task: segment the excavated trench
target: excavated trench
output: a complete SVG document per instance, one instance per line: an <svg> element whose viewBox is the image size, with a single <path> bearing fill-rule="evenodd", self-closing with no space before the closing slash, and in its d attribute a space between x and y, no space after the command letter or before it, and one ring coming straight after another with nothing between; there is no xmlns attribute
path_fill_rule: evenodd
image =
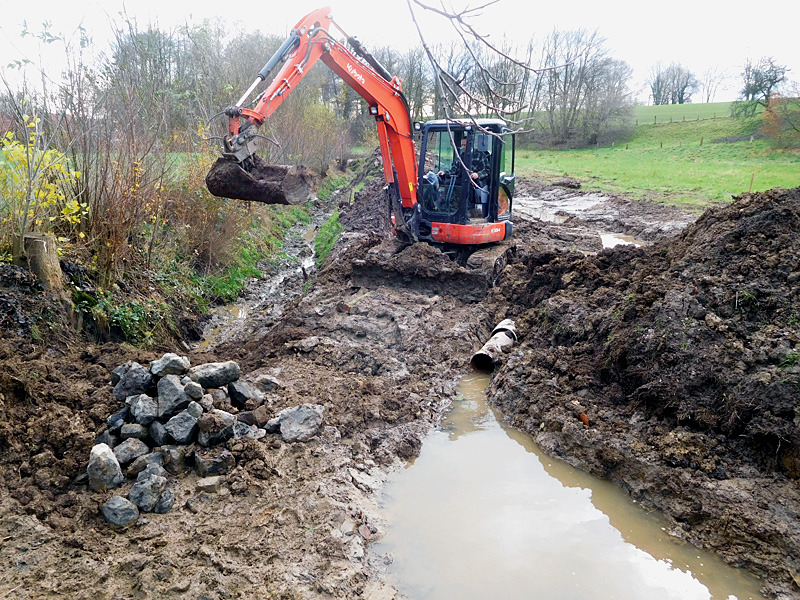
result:
<svg viewBox="0 0 800 600"><path fill-rule="evenodd" d="M520 181L515 255L493 288L462 287L449 259L420 244L390 255L391 278L379 272L388 229L380 182L372 182L339 209L346 232L309 287L301 263L310 259L311 226L295 233L300 260L291 260L279 285L261 282L208 330L213 340L188 355L192 363L236 360L246 382L267 374L278 382L264 402L271 413L310 402L324 407L324 426L318 438L291 444L274 435L228 444L235 464L216 493L198 493L194 474L171 481L177 507L167 514L150 514L126 531L111 531L97 512L109 494L89 491L80 481L92 443L119 405L110 392L109 371L129 359L146 365L166 350L133 352L120 346L87 346L71 351L0 340L0 470L0 564L10 565L0 577L0 597L141 598L423 598L433 593L429 580L401 581L403 568L414 556L436 547L437 575L456 565L444 597L457 597L488 549L500 551L491 568L506 575L481 597L514 597L519 563L554 574L544 596L578 595L608 582L602 597L639 590L639 597L758 597L748 576L743 584L714 561L678 539L713 549L728 562L762 574L769 598L796 599L799 494L794 476L800 472L793 410L799 369L789 361L797 353L797 194L760 195L712 212L676 237L695 217L664 208L609 197L573 215L556 210L562 223L523 218L526 199L543 203L574 193ZM458 435L452 423L430 435L452 404L473 406L454 391L468 372L470 357L504 318L514 318L520 338L494 376L487 395L503 414L478 409ZM389 494L399 499L402 478L425 479L426 469L448 466L448 475L465 475L466 488L412 487L420 502L402 501L423 529L402 553L390 504L381 510L376 501L390 473ZM583 470L561 472L559 461L534 454L521 434L500 424L502 418L531 435L543 450ZM651 244L603 250L600 233L615 232ZM511 471L510 482L491 484L475 510L464 499L490 477ZM446 516L467 510L455 531L424 539ZM588 478L587 471L612 480L638 501L634 505L611 493L612 485ZM662 510L668 521L653 524L640 507ZM477 524L480 531L460 539L464 524ZM447 288L435 280L439 269L447 268ZM514 496L521 515L502 503ZM702 559L678 554L681 546ZM438 497L443 506L422 504Z"/></svg>

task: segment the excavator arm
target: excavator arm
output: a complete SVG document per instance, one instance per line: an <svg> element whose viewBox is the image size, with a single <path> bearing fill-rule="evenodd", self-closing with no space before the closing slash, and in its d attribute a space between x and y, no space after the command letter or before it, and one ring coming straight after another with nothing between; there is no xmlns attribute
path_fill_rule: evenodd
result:
<svg viewBox="0 0 800 600"><path fill-rule="evenodd" d="M229 120L228 134L225 138L223 155L246 169L251 165L255 152L258 127L272 114L320 59L338 75L368 103L370 113L376 120L386 182L394 192L406 213L414 209L417 203L417 168L410 116L399 78L390 76L382 66L361 47L357 40L346 35L333 21L330 8L326 7L312 12L299 21L288 38L262 69L250 87L235 105L225 110ZM261 82L266 80L275 68L279 68L264 91L258 94L254 108L246 108L245 104ZM336 26L354 50L353 52L331 35L331 26Z"/></svg>

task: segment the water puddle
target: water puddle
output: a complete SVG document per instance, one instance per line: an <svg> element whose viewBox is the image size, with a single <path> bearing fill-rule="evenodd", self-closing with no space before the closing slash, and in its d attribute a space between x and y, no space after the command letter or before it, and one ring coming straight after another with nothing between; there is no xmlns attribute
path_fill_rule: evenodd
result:
<svg viewBox="0 0 800 600"><path fill-rule="evenodd" d="M541 598L653 600L763 600L758 581L744 571L731 568L716 557L667 536L663 519L641 509L616 487L541 454L529 435L503 426L485 403L484 391L489 382L488 375L467 376L459 388L464 400L458 401L440 429L425 440L420 457L388 483L383 502L388 522L387 535L370 549L376 556L392 556L387 575L390 583L413 600L485 600L491 598L518 600Z"/></svg>
<svg viewBox="0 0 800 600"><path fill-rule="evenodd" d="M599 211L603 211L606 204L606 197L600 194L572 195L541 196L536 198L516 198L514 208L516 213L527 219L533 219L558 225L566 223L573 216L585 218L590 215L596 215ZM619 233L606 233L598 232L603 248L612 248L618 245L629 244L640 246L648 244L631 236Z"/></svg>
<svg viewBox="0 0 800 600"><path fill-rule="evenodd" d="M514 199L514 211L525 217L537 219L558 224L563 223L571 216L579 215L605 204L606 196L590 194L570 196L553 195L549 197L543 194L536 198L519 197Z"/></svg>
<svg viewBox="0 0 800 600"><path fill-rule="evenodd" d="M304 241L309 242L307 243L314 244L315 240L320 227L316 226L308 229L302 237Z"/></svg>
<svg viewBox="0 0 800 600"><path fill-rule="evenodd" d="M634 245L638 247L646 245L646 243L631 236L617 233L600 233L601 241L604 248L612 248L618 245Z"/></svg>

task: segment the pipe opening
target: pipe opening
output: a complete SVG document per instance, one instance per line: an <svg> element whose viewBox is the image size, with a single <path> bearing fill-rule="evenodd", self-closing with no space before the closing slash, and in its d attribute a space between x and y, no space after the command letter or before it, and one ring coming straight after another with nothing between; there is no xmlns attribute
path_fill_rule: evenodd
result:
<svg viewBox="0 0 800 600"><path fill-rule="evenodd" d="M495 366L493 359L487 354L480 351L472 356L470 363L472 368L477 371L487 373L493 373Z"/></svg>

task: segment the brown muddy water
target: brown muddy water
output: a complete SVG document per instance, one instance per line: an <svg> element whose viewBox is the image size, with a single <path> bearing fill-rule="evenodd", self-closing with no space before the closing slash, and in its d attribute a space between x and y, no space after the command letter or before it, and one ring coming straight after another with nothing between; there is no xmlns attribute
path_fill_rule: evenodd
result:
<svg viewBox="0 0 800 600"><path fill-rule="evenodd" d="M464 398L457 401L441 428L426 439L419 458L388 481L382 501L387 523L386 536L370 548L374 557L388 564L387 580L411 600L528 600L532 599L719 600L763 599L758 580L742 570L732 569L719 559L667 535L665 519L644 510L613 485L542 454L528 435L503 425L484 400L490 376L477 373L464 379L458 389Z"/></svg>
<svg viewBox="0 0 800 600"><path fill-rule="evenodd" d="M612 248L618 245L630 245L641 246L646 245L646 243L631 236L617 233L600 233L601 242L604 248Z"/></svg>

